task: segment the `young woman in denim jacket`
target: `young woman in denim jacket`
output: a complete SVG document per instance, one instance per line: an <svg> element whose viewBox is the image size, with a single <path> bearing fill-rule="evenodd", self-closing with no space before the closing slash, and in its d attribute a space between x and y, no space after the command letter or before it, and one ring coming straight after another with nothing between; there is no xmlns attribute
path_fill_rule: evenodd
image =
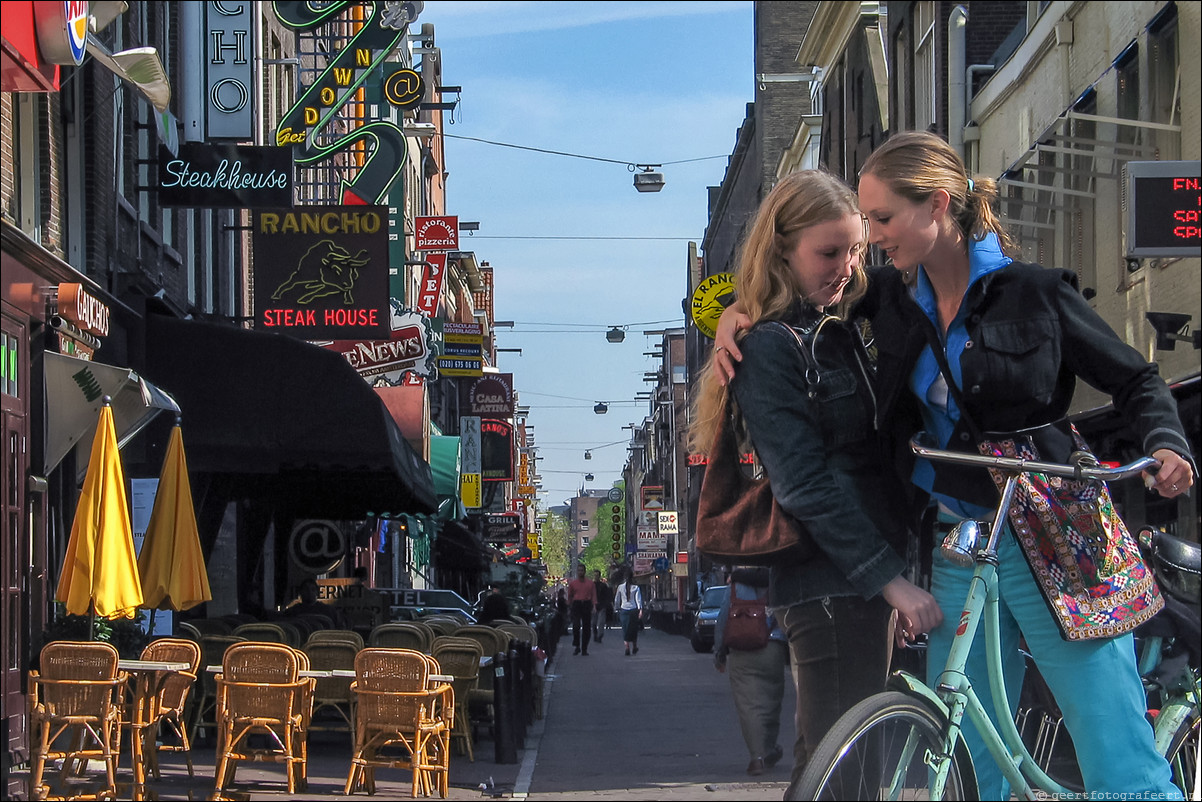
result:
<svg viewBox="0 0 1202 802"><path fill-rule="evenodd" d="M803 523L817 546L817 555L805 562L772 566L768 601L787 635L797 696L797 740L794 747L793 781L799 778L814 747L840 715L857 702L883 688L888 669L891 607L911 632L926 632L942 618L934 599L901 576L905 564L899 554L906 538L896 484L884 469L874 423L874 396L868 380L872 368L854 323L843 319L847 307L863 294L867 282L862 263L866 232L852 190L830 174L807 170L782 179L761 204L741 250L737 280L740 303L753 323L741 343L743 361L731 387L731 399L780 506ZM705 370L693 418L692 444L701 453L710 450L719 416L727 410L726 392L714 370ZM817 381L805 361L795 331L818 362Z"/></svg>
<svg viewBox="0 0 1202 802"><path fill-rule="evenodd" d="M1170 499L1189 490L1196 470L1172 397L1153 365L1124 343L1077 292L1073 273L1016 262L1006 253L1014 250L991 207L998 194L991 178L971 179L958 155L945 141L929 133L910 132L893 136L872 154L860 172L860 205L868 220L870 239L894 264L872 274L871 288L858 311L871 318L878 349L878 421L903 445L920 427L933 435L941 448L976 449L936 362L923 327L935 328L971 417L982 431L1010 431L1057 421L1067 414L1077 377L1108 394L1146 452L1163 463L1151 487ZM999 541L999 584L1007 697L1016 706L1025 665L1017 643L1021 634L1064 713L1087 791L1116 798L1178 799L1167 765L1155 750L1131 635L1085 641L1064 641L1019 546L1012 535ZM941 522L980 517L997 502L997 493L984 471L942 471L919 459L904 468L914 486L937 503ZM971 569L958 568L934 555L931 588L944 610L956 610L966 596ZM982 800L1009 796L1002 776L969 722L964 733L972 751ZM982 638L977 638L967 667L986 710L992 711ZM928 678L944 666L953 633L945 626L933 630L928 651Z"/></svg>

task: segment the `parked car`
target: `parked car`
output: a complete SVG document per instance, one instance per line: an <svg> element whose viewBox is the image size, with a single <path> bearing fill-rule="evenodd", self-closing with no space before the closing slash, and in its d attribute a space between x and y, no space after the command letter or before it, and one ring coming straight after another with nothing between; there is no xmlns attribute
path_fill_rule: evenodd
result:
<svg viewBox="0 0 1202 802"><path fill-rule="evenodd" d="M729 585L707 587L700 599L696 613L690 640L693 648L696 652L708 652L713 649L715 636L716 623L722 606L729 594Z"/></svg>

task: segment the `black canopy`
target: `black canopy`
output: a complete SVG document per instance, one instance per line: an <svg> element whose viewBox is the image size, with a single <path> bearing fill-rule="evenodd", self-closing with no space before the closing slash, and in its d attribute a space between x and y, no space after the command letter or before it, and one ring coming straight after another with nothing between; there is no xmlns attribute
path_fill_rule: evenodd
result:
<svg viewBox="0 0 1202 802"><path fill-rule="evenodd" d="M233 483L246 496L269 495L286 504L295 515L358 520L370 513L433 512L437 505L430 468L410 447L379 397L341 355L297 339L219 324L194 322L153 314L147 316L147 364L144 373L174 396L182 411L184 442L191 472L238 475Z"/></svg>

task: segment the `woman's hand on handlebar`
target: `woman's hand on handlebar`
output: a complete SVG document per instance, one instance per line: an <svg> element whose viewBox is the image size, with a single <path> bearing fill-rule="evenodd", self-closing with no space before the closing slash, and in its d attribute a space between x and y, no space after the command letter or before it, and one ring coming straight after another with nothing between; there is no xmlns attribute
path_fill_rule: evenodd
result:
<svg viewBox="0 0 1202 802"><path fill-rule="evenodd" d="M899 575L882 587L882 597L898 612L895 636L898 647L902 648L909 642L915 641L920 634L928 633L943 622L942 612L933 596Z"/></svg>
<svg viewBox="0 0 1202 802"><path fill-rule="evenodd" d="M741 361L742 355L735 341L735 336L738 331L750 328L751 321L737 301L724 310L719 319L715 337L715 352L714 369L720 384L726 386L734 376L736 362Z"/></svg>
<svg viewBox="0 0 1202 802"><path fill-rule="evenodd" d="M1168 449L1160 449L1154 452L1151 456L1160 462L1161 466L1155 474L1144 472L1145 483L1149 488L1155 490L1161 497L1172 498L1187 492L1194 482L1193 472L1189 462L1173 451Z"/></svg>

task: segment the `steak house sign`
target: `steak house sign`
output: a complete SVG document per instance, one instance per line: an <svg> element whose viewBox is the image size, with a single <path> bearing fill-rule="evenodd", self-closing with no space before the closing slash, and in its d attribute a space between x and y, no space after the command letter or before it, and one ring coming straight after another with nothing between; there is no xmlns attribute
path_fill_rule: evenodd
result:
<svg viewBox="0 0 1202 802"><path fill-rule="evenodd" d="M354 206L307 207L255 212L253 228L256 327L311 340L346 339L388 339L391 334L388 286L388 209L384 206Z"/></svg>

